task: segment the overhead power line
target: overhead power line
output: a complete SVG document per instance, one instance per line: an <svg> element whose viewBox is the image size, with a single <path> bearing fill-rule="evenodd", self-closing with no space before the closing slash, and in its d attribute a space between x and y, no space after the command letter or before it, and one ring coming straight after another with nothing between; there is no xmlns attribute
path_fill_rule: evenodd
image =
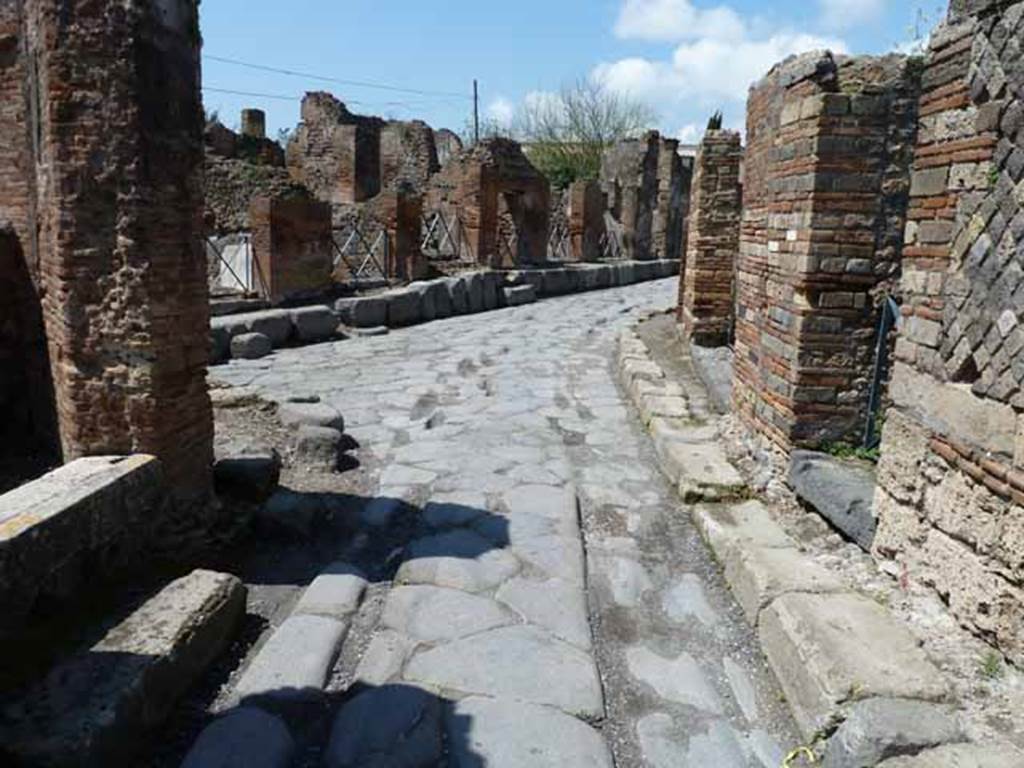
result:
<svg viewBox="0 0 1024 768"><path fill-rule="evenodd" d="M302 96L284 95L232 89L203 85L204 92L240 96L258 99L267 99L296 102L302 102ZM370 108L381 108L398 107L412 110L424 105L439 103L453 103L449 100L441 99L402 101L370 102L358 100L351 100L346 98L344 103Z"/></svg>
<svg viewBox="0 0 1024 768"><path fill-rule="evenodd" d="M473 96L454 92L414 89L380 83L344 79L294 70L269 66L205 53L203 57L209 60L255 70L274 73L311 80L315 80L349 86L383 90L393 92L427 96L441 96L468 100L472 100Z"/></svg>

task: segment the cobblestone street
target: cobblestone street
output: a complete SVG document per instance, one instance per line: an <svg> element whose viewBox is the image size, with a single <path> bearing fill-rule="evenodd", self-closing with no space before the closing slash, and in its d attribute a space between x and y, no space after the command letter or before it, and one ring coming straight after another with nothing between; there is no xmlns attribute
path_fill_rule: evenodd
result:
<svg viewBox="0 0 1024 768"><path fill-rule="evenodd" d="M678 282L665 280L433 323L380 336L289 350L259 361L237 361L217 370L214 378L279 402L318 397L345 415L346 430L381 466L375 498L362 512L365 526L385 529L405 503L419 510L425 534L408 545L355 678L362 692L343 701L327 756L330 765L363 765L383 749L395 765L477 765L481 755L493 766L612 766L655 766L717 765L777 768L798 739L750 630L673 489L658 472L650 442L615 381L612 363L616 333L650 310L671 308ZM344 726L368 717L375 722L370 734ZM449 703L416 693L422 688Z"/></svg>

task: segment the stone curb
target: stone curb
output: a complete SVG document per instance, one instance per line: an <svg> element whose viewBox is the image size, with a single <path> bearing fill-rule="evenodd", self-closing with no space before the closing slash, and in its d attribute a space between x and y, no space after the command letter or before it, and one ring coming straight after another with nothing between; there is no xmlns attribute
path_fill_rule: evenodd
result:
<svg viewBox="0 0 1024 768"><path fill-rule="evenodd" d="M537 299L623 286L669 277L678 273L679 263L675 259L605 264L578 264L561 268L504 272L488 271L418 282L378 295L340 299L332 306L316 305L287 310L275 309L212 317L210 334L211 364L223 363L234 357L261 357L278 348L325 342L337 337L340 326L356 329L411 326L460 314L470 314L529 303ZM250 339L245 343L234 343L235 338L260 334L270 343L257 349Z"/></svg>
<svg viewBox="0 0 1024 768"><path fill-rule="evenodd" d="M762 648L784 692L799 729L810 744L820 742L857 714L864 702L878 702L890 707L934 708L936 718L946 717L949 691L945 681L906 628L877 603L854 592L800 549L758 500L740 501L746 489L718 442L714 422L701 418L693 403L704 398L700 381L671 382L637 333L630 328L619 336L616 365L621 383L636 406L653 441L662 470L690 507L698 529L722 566L726 580L753 627L757 628ZM924 721L918 733L894 732L892 746L920 743L919 751L936 745ZM950 740L958 740L958 729L950 728ZM871 744L884 755L887 744ZM840 732L848 741L850 728ZM887 737L874 733L876 741Z"/></svg>

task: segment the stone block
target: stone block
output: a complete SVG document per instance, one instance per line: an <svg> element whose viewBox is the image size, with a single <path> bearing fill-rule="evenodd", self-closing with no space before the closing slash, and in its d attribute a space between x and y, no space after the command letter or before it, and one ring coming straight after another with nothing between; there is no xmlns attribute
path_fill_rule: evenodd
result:
<svg viewBox="0 0 1024 768"><path fill-rule="evenodd" d="M952 707L911 700L885 699L872 699L852 705L845 721L829 740L823 764L832 768L860 768L877 765L888 758L917 753L935 747L964 741L966 737Z"/></svg>
<svg viewBox="0 0 1024 768"><path fill-rule="evenodd" d="M468 273L463 278L466 286L468 302L468 313L478 313L494 307L488 307L485 301L485 273L479 272Z"/></svg>
<svg viewBox="0 0 1024 768"><path fill-rule="evenodd" d="M253 360L265 357L273 352L273 345L271 339L262 333L246 333L232 337L230 346L231 358L238 359Z"/></svg>
<svg viewBox="0 0 1024 768"><path fill-rule="evenodd" d="M231 354L231 336L225 328L211 328L210 337L210 360L211 364L216 364L224 362L230 358Z"/></svg>
<svg viewBox="0 0 1024 768"><path fill-rule="evenodd" d="M342 323L359 328L367 328L378 327L387 325L388 307L387 300L383 297L367 297L339 299L335 305L335 311Z"/></svg>
<svg viewBox="0 0 1024 768"><path fill-rule="evenodd" d="M4 749L29 765L67 765L72 755L76 765L130 765L133 748L140 746L145 734L163 721L183 694L203 675L210 664L228 647L245 613L246 589L235 576L199 570L168 585L106 634L100 641L57 665L44 680L23 699L7 706Z"/></svg>
<svg viewBox="0 0 1024 768"><path fill-rule="evenodd" d="M253 446L220 458L214 464L214 480L217 493L256 502L263 502L274 492L279 482L282 465L281 457L275 449L269 447Z"/></svg>
<svg viewBox="0 0 1024 768"><path fill-rule="evenodd" d="M1024 414L1017 415L1017 425L1015 442L1014 463L1017 468L1024 469Z"/></svg>
<svg viewBox="0 0 1024 768"><path fill-rule="evenodd" d="M965 744L961 745L945 746L923 752L915 756L896 757L881 763L877 768L1020 768L1024 763L1024 758L1018 748L1009 744L1001 745L984 745Z"/></svg>
<svg viewBox="0 0 1024 768"><path fill-rule="evenodd" d="M549 269L542 272L542 287L539 293L545 296L557 296L574 292L569 269Z"/></svg>
<svg viewBox="0 0 1024 768"><path fill-rule="evenodd" d="M503 276L500 272L491 271L482 274L483 309L489 311L504 306L503 281Z"/></svg>
<svg viewBox="0 0 1024 768"><path fill-rule="evenodd" d="M420 294L415 291L395 291L385 295L387 302L387 325L391 327L402 327L417 324L423 320L423 308ZM430 319L434 319L432 310Z"/></svg>
<svg viewBox="0 0 1024 768"><path fill-rule="evenodd" d="M536 291L533 285L525 285L521 286L509 287L503 289L506 306L514 307L533 303L537 300Z"/></svg>
<svg viewBox="0 0 1024 768"><path fill-rule="evenodd" d="M419 316L416 320L409 322L393 323L393 325L406 325L418 322L430 322L438 318L437 296L441 286L431 282L412 282L405 289L406 293L414 294L418 297L419 309Z"/></svg>
<svg viewBox="0 0 1024 768"><path fill-rule="evenodd" d="M182 763L181 768L280 768L291 767L295 751L295 745L287 727L281 719L257 708L245 707L232 711L215 721L204 729Z"/></svg>
<svg viewBox="0 0 1024 768"><path fill-rule="evenodd" d="M460 277L452 277L445 280L446 285L453 314L458 315L466 314L470 311L468 290L464 279Z"/></svg>
<svg viewBox="0 0 1024 768"><path fill-rule="evenodd" d="M339 619L345 619L357 611L367 586L366 576L357 568L347 563L339 562L329 566L313 581L305 591L294 611L295 615L316 615Z"/></svg>
<svg viewBox="0 0 1024 768"><path fill-rule="evenodd" d="M859 595L847 594L828 595L788 594L777 599L762 612L758 630L762 647L785 693L798 726L807 740L840 718L848 706L870 697L903 698L939 702L949 695L944 680L907 629L876 603Z"/></svg>
<svg viewBox="0 0 1024 768"><path fill-rule="evenodd" d="M295 446L295 459L297 463L305 468L317 468L327 471L337 470L340 447L343 437L342 432L332 427L306 424L299 424L297 432Z"/></svg>
<svg viewBox="0 0 1024 768"><path fill-rule="evenodd" d="M289 310L296 338L300 343L309 344L329 340L335 336L339 323L338 317L330 308L323 306L314 306Z"/></svg>
<svg viewBox="0 0 1024 768"><path fill-rule="evenodd" d="M281 709L285 710L322 701L323 691L348 629L348 623L321 616L297 615L289 618L277 628L250 663L236 685L234 695L242 704L255 704L271 711Z"/></svg>
<svg viewBox="0 0 1024 768"><path fill-rule="evenodd" d="M212 318L211 327L225 329L232 337L245 333L260 333L268 337L276 348L285 345L291 338L293 331L293 325L289 312L285 310L267 310L263 311Z"/></svg>
<svg viewBox="0 0 1024 768"><path fill-rule="evenodd" d="M725 561L733 551L755 548L795 548L796 544L775 520L766 506L758 501L749 501L744 503L724 506L700 504L693 508L694 520L704 539L712 549L720 561Z"/></svg>
<svg viewBox="0 0 1024 768"><path fill-rule="evenodd" d="M140 455L127 457L92 457L75 460L41 478L0 496L0 635L14 632L39 598L61 600L73 597L83 586L120 570L145 543L150 532L163 513L167 490L160 461L151 456Z"/></svg>
<svg viewBox="0 0 1024 768"><path fill-rule="evenodd" d="M728 548L720 559L724 563L726 578L733 592L751 624L756 626L762 610L782 595L793 593L827 594L848 591L840 579L819 565L807 555L794 548L781 548L734 545Z"/></svg>
<svg viewBox="0 0 1024 768"><path fill-rule="evenodd" d="M323 403L281 403L278 409L278 417L283 426L290 428L297 429L302 426L327 427L344 433L345 424L343 415L331 405Z"/></svg>
<svg viewBox="0 0 1024 768"><path fill-rule="evenodd" d="M840 460L826 454L809 451L794 451L791 455L788 477L788 482L799 498L812 507L865 551L871 550L877 526L877 518L874 511L874 497L876 484L874 472L866 466Z"/></svg>

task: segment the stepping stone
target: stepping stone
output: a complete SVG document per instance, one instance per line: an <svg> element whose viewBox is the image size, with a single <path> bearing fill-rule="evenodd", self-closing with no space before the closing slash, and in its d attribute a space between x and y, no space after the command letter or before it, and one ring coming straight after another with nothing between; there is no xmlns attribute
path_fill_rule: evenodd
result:
<svg viewBox="0 0 1024 768"><path fill-rule="evenodd" d="M327 768L424 768L436 765L443 755L442 701L430 693L408 686L391 685L362 693L343 707L334 723L324 759Z"/></svg>
<svg viewBox="0 0 1024 768"><path fill-rule="evenodd" d="M299 426L296 438L295 455L296 461L305 467L331 471L337 469L341 443L343 438L342 432L333 428L303 424Z"/></svg>
<svg viewBox="0 0 1024 768"><path fill-rule="evenodd" d="M299 343L308 344L329 340L335 336L339 325L339 317L326 306L311 306L289 310L290 317L295 330L295 334Z"/></svg>
<svg viewBox="0 0 1024 768"><path fill-rule="evenodd" d="M348 623L320 616L297 615L289 618L276 630L250 663L235 688L234 697L243 703L254 703L268 708L286 707L319 701L342 642L348 630Z"/></svg>
<svg viewBox="0 0 1024 768"><path fill-rule="evenodd" d="M417 645L414 640L400 633L390 630L379 630L373 637L356 670L355 679L360 683L372 686L379 686L397 679L400 675L405 663Z"/></svg>
<svg viewBox="0 0 1024 768"><path fill-rule="evenodd" d="M367 586L366 577L359 569L347 563L339 562L330 566L317 576L305 591L295 608L293 614L317 615L340 619L345 619L358 610Z"/></svg>
<svg viewBox="0 0 1024 768"><path fill-rule="evenodd" d="M335 303L335 310L341 322L357 328L364 328L387 327L387 301L382 297L361 297L340 299Z"/></svg>
<svg viewBox="0 0 1024 768"><path fill-rule="evenodd" d="M296 745L282 719L256 708L244 707L233 711L215 721L204 729L182 763L181 768L288 768L292 763Z"/></svg>
<svg viewBox="0 0 1024 768"><path fill-rule="evenodd" d="M516 578L504 584L495 597L516 611L528 622L546 630L556 637L587 651L591 649L592 641L584 594L580 586L557 579L534 581L522 578Z"/></svg>
<svg viewBox="0 0 1024 768"><path fill-rule="evenodd" d="M516 574L520 567L519 561L507 551L496 547L494 543L470 531L460 529L414 541L408 548L406 561L401 565L395 578L397 584L429 584L472 592L479 592L495 588Z"/></svg>
<svg viewBox="0 0 1024 768"><path fill-rule="evenodd" d="M452 768L478 768L485 765L490 768L612 768L613 762L603 736L583 722L551 708L500 699L470 697L451 706L446 714L445 723Z"/></svg>
<svg viewBox="0 0 1024 768"><path fill-rule="evenodd" d="M252 446L218 459L214 466L214 479L217 493L256 502L262 502L271 496L279 483L282 461L280 454L273 448L257 446Z"/></svg>
<svg viewBox="0 0 1024 768"><path fill-rule="evenodd" d="M388 596L381 620L382 626L396 631L427 644L452 640L516 622L516 616L493 600L455 590L429 586L407 586L393 589Z"/></svg>
<svg viewBox="0 0 1024 768"><path fill-rule="evenodd" d="M233 359L253 360L265 357L273 352L273 344L269 337L259 333L246 333L232 337L230 344L230 354Z"/></svg>
<svg viewBox="0 0 1024 768"><path fill-rule="evenodd" d="M590 655L535 628L518 626L501 628L450 643L415 655L406 666L404 680L438 690L516 699L531 703L553 706L575 716L599 718L604 716L603 696L594 661Z"/></svg>
<svg viewBox="0 0 1024 768"><path fill-rule="evenodd" d="M627 650L627 664L631 674L637 679L654 689L661 698L675 703L688 705L701 711L719 716L723 714L723 705L721 699L709 682L700 666L689 654L683 653L675 659L666 659L644 647L635 647Z"/></svg>
<svg viewBox="0 0 1024 768"><path fill-rule="evenodd" d="M768 660L781 684L801 732L807 739L839 717L844 706L857 700L875 697L916 699L939 702L949 695L945 681L906 628L875 602L854 594L819 595L805 594L787 594L777 599L760 614L759 635Z"/></svg>
<svg viewBox="0 0 1024 768"><path fill-rule="evenodd" d="M57 665L25 698L4 707L4 751L27 765L66 765L70 755L80 765L121 765L133 762L125 757L139 744L145 733L160 725L180 699L230 643L245 614L246 589L235 576L199 570L168 585L105 635L100 641Z"/></svg>
<svg viewBox="0 0 1024 768"><path fill-rule="evenodd" d="M342 415L335 407L322 403L282 403L278 409L278 416L283 426L296 429L304 425L331 428L344 433L345 422Z"/></svg>

